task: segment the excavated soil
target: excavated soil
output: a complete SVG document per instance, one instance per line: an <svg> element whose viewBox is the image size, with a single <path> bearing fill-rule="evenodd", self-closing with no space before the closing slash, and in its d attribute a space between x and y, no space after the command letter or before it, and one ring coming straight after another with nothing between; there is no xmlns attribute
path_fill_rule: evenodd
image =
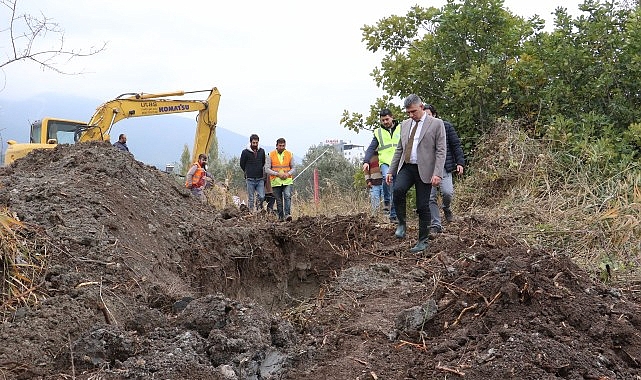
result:
<svg viewBox="0 0 641 380"><path fill-rule="evenodd" d="M13 237L3 234L3 245L13 242L14 258L3 257L3 280L17 267L7 263L30 263L31 291L4 300L0 338L0 379L562 379L641 379L641 309L634 293L603 284L563 255L530 249L485 219L461 215L430 243L429 255L415 256L408 252L417 232L411 227L407 241L393 239L394 226L379 223L365 215L304 218L281 224L269 217L249 215L231 207L222 210L196 202L174 178L102 143L88 143L37 152L0 170L0 204L6 205L24 225Z"/></svg>

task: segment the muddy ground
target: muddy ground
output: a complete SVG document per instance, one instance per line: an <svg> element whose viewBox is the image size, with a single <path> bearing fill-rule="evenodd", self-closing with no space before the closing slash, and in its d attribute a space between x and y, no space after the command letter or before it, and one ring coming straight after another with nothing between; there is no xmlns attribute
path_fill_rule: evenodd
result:
<svg viewBox="0 0 641 380"><path fill-rule="evenodd" d="M415 242L415 221L410 224L409 239L400 242L393 239L394 226L379 223L363 214L331 217L301 217L290 223L279 223L268 217L248 215L234 208L219 209L196 202L174 178L106 144L90 143L37 152L0 171L0 204L7 206L25 225L12 236L3 234L2 292L8 293L7 277L23 279L29 290L3 300L0 333L0 379L541 379L641 379L641 310L636 292L599 281L596 276L577 267L566 256L529 248L479 216L461 215L430 243L429 255L415 256L407 251Z"/></svg>

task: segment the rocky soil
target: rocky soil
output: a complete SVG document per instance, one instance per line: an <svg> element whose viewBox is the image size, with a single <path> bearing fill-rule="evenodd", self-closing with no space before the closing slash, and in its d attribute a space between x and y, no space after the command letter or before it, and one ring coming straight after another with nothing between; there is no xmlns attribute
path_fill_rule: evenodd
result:
<svg viewBox="0 0 641 380"><path fill-rule="evenodd" d="M285 224L264 215L250 215L233 208L218 209L198 202L173 177L103 143L88 143L36 152L0 170L0 201L25 225L14 233L2 233L2 323L0 327L0 379L365 379L641 379L641 308L636 287L621 288L605 284L572 263L565 255L531 249L483 218L461 215L430 243L429 255L413 256L407 251L414 243L415 229L411 227L407 241L393 239L394 226L382 224L364 214L328 217L301 217ZM10 279L19 280L28 290L9 296Z"/></svg>

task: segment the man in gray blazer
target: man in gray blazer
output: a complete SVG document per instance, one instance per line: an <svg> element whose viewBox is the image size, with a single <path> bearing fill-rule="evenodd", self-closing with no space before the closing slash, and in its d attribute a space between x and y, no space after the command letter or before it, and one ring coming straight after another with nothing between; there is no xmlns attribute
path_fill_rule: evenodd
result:
<svg viewBox="0 0 641 380"><path fill-rule="evenodd" d="M441 180L446 156L446 134L444 125L442 120L428 115L424 110L422 99L413 93L404 100L404 107L410 118L403 121L401 125L401 136L393 157L386 179L386 183L391 183L393 173L397 173L394 185L393 198L398 220L398 224L395 234L397 238L401 239L405 237L406 229L406 193L413 185L416 190L417 211L419 218L419 231L417 243L409 252L417 253L427 249L431 216L430 218L429 199L432 186L438 186Z"/></svg>

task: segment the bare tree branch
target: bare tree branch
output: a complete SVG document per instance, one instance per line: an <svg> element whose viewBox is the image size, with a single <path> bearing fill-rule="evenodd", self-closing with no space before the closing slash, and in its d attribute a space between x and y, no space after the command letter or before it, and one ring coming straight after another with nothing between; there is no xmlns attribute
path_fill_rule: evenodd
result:
<svg viewBox="0 0 641 380"><path fill-rule="evenodd" d="M0 38L5 34L9 39L6 44L0 40L0 47L9 45L0 61L0 69L10 64L21 61L28 61L33 62L41 66L43 70L51 70L57 73L68 75L77 75L83 73L68 71L61 67L75 58L92 56L106 50L106 41L100 46L77 50L65 48L65 31L60 25L41 13L37 16L26 13L19 13L18 8L18 0L0 0L0 7L7 8L9 16L8 28L0 30ZM59 41L53 48L46 48L40 49L36 47L40 43L46 42L51 34L57 37Z"/></svg>

